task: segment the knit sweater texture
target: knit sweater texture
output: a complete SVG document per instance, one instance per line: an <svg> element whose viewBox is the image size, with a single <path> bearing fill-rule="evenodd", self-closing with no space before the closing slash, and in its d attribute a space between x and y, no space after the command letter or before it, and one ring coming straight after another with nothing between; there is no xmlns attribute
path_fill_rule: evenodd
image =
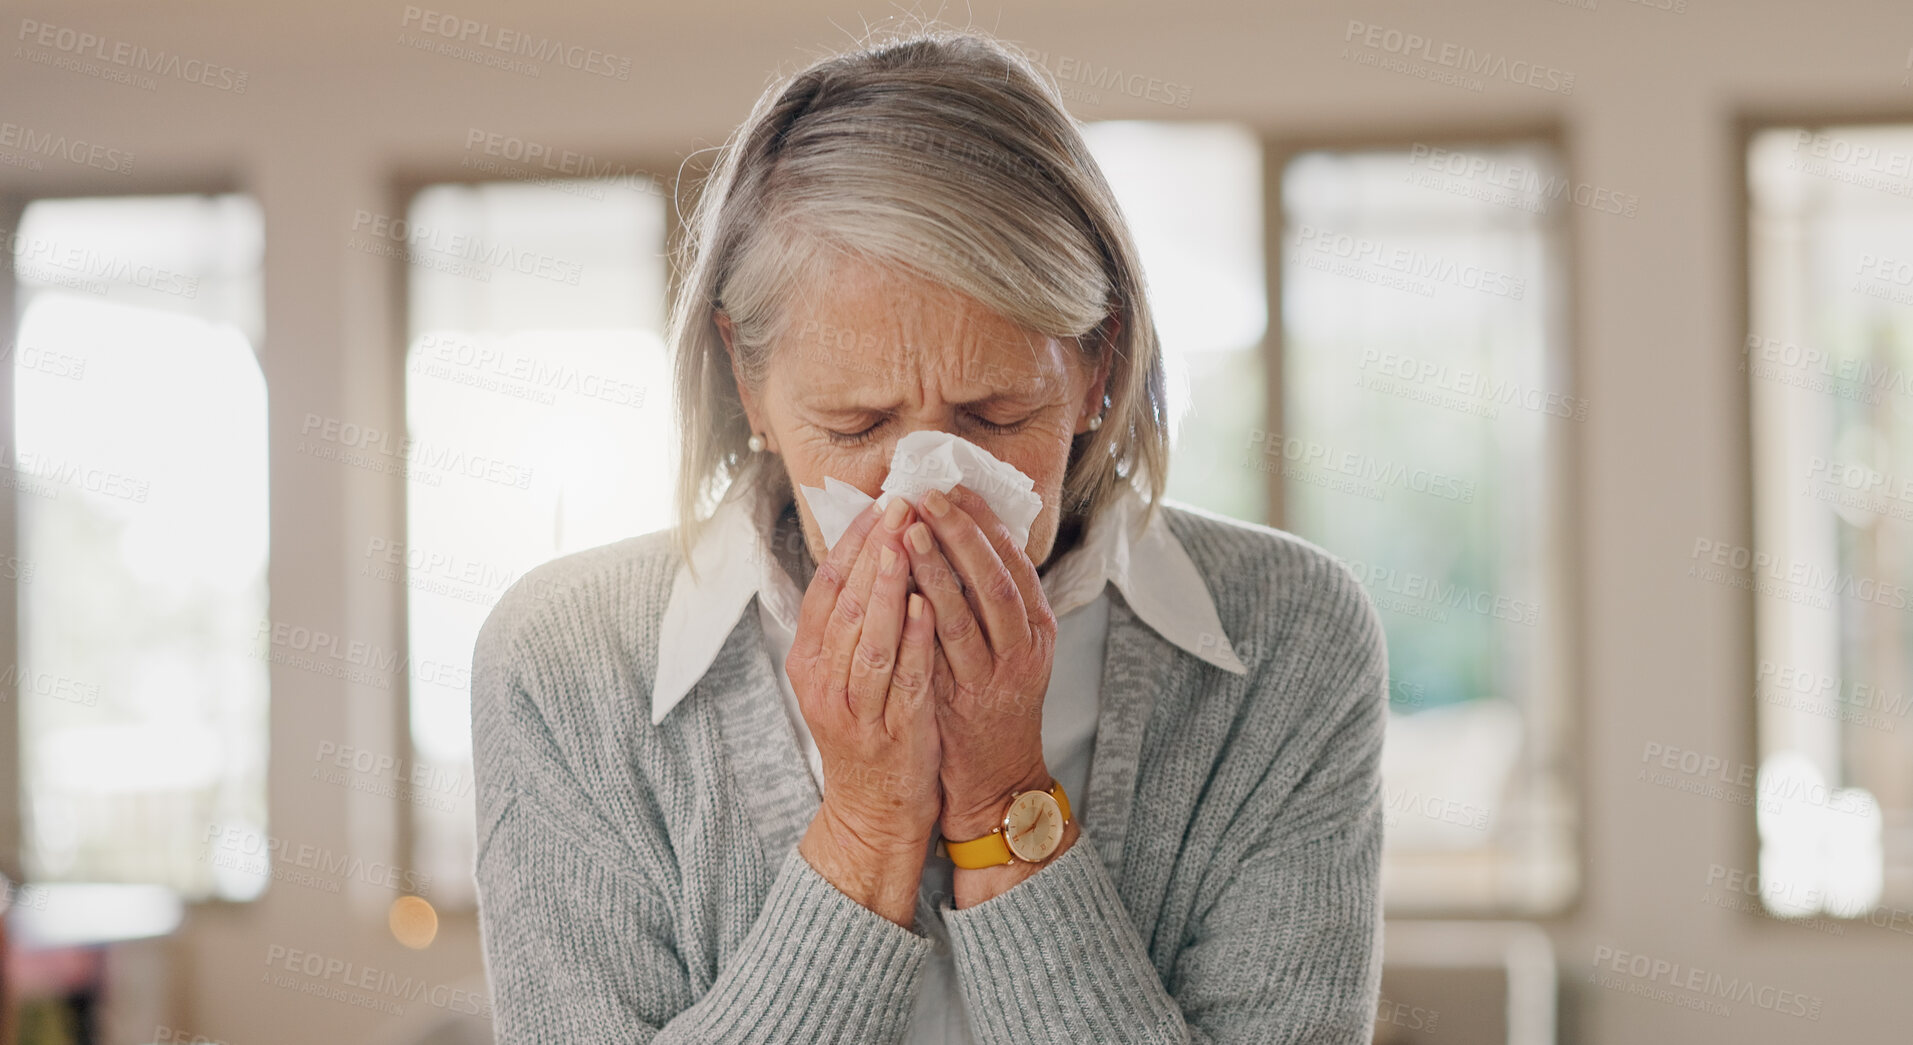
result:
<svg viewBox="0 0 1913 1045"><path fill-rule="evenodd" d="M657 726L648 719L659 628L681 558L667 530L564 556L528 572L506 592L481 628L472 675L479 923L499 1043L900 1042L909 1023L915 986L934 941L920 920L942 920L974 1036L985 1043L1116 1042L1369 1043L1380 987L1381 756L1388 656L1374 605L1355 576L1327 551L1301 538L1166 500L1158 509L1208 582L1226 637L1250 672L1239 677L1175 647L1138 619L1113 586L1101 702L1087 795L1071 797L1082 836L1035 875L990 900L958 910L948 895L918 906L918 924L907 929L856 903L805 862L796 846L821 801L782 706L754 607L728 622L724 648L692 692Z"/></svg>

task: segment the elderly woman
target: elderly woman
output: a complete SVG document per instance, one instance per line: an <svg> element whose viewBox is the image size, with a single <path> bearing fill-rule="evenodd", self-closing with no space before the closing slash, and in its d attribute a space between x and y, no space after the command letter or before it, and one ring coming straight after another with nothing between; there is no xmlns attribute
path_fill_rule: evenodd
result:
<svg viewBox="0 0 1913 1045"><path fill-rule="evenodd" d="M1106 183L1052 83L1012 50L971 33L932 32L819 62L769 91L722 154L698 202L671 322L682 436L680 526L554 560L507 592L482 630L473 671L480 920L500 1042L1369 1041L1379 986L1379 780L1387 656L1362 587L1325 551L1292 535L1162 502L1168 451L1161 358L1134 246ZM828 548L800 487L838 478L875 497L900 437L924 430L957 435L1032 478L1043 507L1020 545L981 494L963 485L866 511Z"/></svg>

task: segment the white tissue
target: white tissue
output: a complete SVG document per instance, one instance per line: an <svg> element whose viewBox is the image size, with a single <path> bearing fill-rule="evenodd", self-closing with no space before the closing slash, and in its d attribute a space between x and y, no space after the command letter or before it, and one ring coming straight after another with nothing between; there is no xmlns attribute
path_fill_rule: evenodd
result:
<svg viewBox="0 0 1913 1045"><path fill-rule="evenodd" d="M1033 479L969 441L951 433L928 429L913 432L898 440L880 496L874 501L880 510L899 497L914 506L931 488L946 493L959 483L981 495L1008 530L1019 548L1027 543L1030 528L1042 508L1042 499L1033 489ZM857 515L874 500L853 485L833 477L825 477L824 487L800 486L828 549L834 545Z"/></svg>

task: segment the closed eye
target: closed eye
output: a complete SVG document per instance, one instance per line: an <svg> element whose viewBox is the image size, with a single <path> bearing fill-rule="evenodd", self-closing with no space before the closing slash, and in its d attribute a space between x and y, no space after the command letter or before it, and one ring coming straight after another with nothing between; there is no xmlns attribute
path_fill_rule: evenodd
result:
<svg viewBox="0 0 1913 1045"><path fill-rule="evenodd" d="M826 433L834 444L847 446L861 445L874 437L875 433L888 422L890 418L883 418L863 430L855 432L839 432L834 430L826 429Z"/></svg>
<svg viewBox="0 0 1913 1045"><path fill-rule="evenodd" d="M1034 417L1034 415L1012 422L999 424L981 416L973 414L973 418L976 423L987 431L999 434L1014 432L1028 425Z"/></svg>
<svg viewBox="0 0 1913 1045"><path fill-rule="evenodd" d="M845 432L825 428L828 438L837 445L848 446L860 445L871 440L892 418L885 417L859 431ZM1013 422L999 423L973 413L970 417L974 423L985 431L995 434L1007 434L1020 430L1030 424L1035 415L1031 415Z"/></svg>

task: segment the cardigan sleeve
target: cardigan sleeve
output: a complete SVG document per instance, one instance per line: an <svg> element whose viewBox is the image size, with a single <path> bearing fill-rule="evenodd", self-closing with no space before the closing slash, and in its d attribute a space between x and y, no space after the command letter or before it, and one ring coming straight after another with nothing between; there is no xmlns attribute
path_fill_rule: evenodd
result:
<svg viewBox="0 0 1913 1045"><path fill-rule="evenodd" d="M675 946L675 907L646 876L593 797L572 773L517 669L522 659L488 626L473 658L473 729L478 845L475 863L481 944L491 989L495 1037L499 1043L854 1042L895 1042L907 1031L915 988L933 941L856 903L815 871L794 847L784 857L758 915L728 963L701 987Z"/></svg>
<svg viewBox="0 0 1913 1045"><path fill-rule="evenodd" d="M973 1031L985 1045L1032 1045L1056 1041L1322 1043L1369 1044L1380 988L1379 870L1383 825L1379 759L1386 711L1386 649L1370 608L1365 608L1368 624L1339 652L1346 669L1320 687L1326 714L1301 726L1312 734L1306 768L1286 796L1259 795L1244 808L1273 812L1244 818L1225 835L1208 874L1222 884L1197 914L1162 976L1085 829L1071 848L1033 876L985 902L963 909L941 906ZM1261 791L1281 774L1264 772Z"/></svg>

